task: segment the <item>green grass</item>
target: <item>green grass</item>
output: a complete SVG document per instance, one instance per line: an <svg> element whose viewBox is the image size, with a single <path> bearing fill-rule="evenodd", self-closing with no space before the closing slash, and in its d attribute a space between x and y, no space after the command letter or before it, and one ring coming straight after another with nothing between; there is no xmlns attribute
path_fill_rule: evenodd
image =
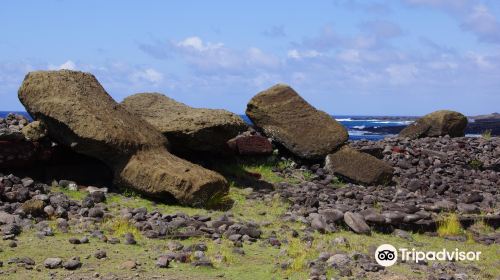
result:
<svg viewBox="0 0 500 280"><path fill-rule="evenodd" d="M494 233L495 232L494 228L484 222L484 220L477 220L469 229L468 227L468 231L473 231L484 234Z"/></svg>
<svg viewBox="0 0 500 280"><path fill-rule="evenodd" d="M104 222L103 227L106 230L111 234L116 237L121 237L125 234L128 233L132 233L136 239L141 239L142 235L140 231L132 224L128 220L120 218L115 218L108 220Z"/></svg>
<svg viewBox="0 0 500 280"><path fill-rule="evenodd" d="M30 256L40 265L46 257L59 257L67 259L73 256L81 256L84 266L73 274L62 269L51 271L57 273L56 279L64 279L65 277L90 276L97 271L102 275L112 273L122 278L137 273L147 279L157 275L165 279L307 279L309 271L307 262L317 258L320 252L344 252L348 254L355 251L368 254L372 248L388 242L396 247L415 248L422 250L441 250L445 248L450 251L456 248L467 251L482 251L482 262L459 262L461 266L474 265L480 269L477 273L478 279L493 279L500 274L500 268L497 264L499 245L486 246L481 244L452 241L439 237L433 237L421 234L412 234L413 240L407 240L375 232L370 236L358 235L344 229L335 233L323 234L315 233L311 246L297 238L291 237L291 229L297 230L302 236L304 224L284 222L281 218L289 206L277 197L261 200L249 200L244 197L250 193L243 188L232 186L229 196L236 202L231 210L236 220L263 222L272 222L268 225L261 227L263 231L263 239L253 244L245 244L243 248L245 252L244 256L232 252L232 243L224 239L220 245L205 239L193 238L181 242L186 246L195 242L206 242L208 246L207 256L214 262L215 268L194 268L188 264L172 263L171 268L162 270L155 267L154 263L157 256L167 251L166 246L167 240L154 240L141 237L129 222L116 218L106 221L104 225L105 235L118 237L127 232L132 232L139 241L139 245L111 244L104 243L92 237L89 244L73 245L68 242L68 238L73 236L82 237L84 233L63 233L56 231L55 237L47 237L41 240L35 237L34 231L26 231L19 236L18 248L9 248L6 241L0 239L0 247L5 251L0 254L0 260L4 261L15 256ZM387 269L386 279L395 279L388 276L398 275L405 279L427 279L429 275L425 273L417 273L407 264L398 264ZM49 271L41 266L40 271L17 268L17 274L2 275L2 279L44 279ZM273 231L279 240L286 240L279 249L264 245L264 241ZM142 264L136 272L127 271L119 268L121 263L129 259L133 259ZM151 206L141 198L129 198L119 195L110 195L120 197L126 203ZM161 209L162 213L174 213L184 208L157 204L156 208ZM331 245L334 238L343 236L349 241L350 247ZM97 260L92 255L98 249L106 250L109 257L103 260ZM224 212L195 209L196 213L217 216ZM277 264L290 261L289 269L282 270ZM337 271L329 268L328 276L337 275ZM4 265L4 271L13 265ZM119 200L114 197L109 204ZM477 227L485 227L478 222ZM109 206L113 210L119 209Z"/></svg>
<svg viewBox="0 0 500 280"><path fill-rule="evenodd" d="M490 129L486 130L481 134L482 138L487 139L485 140L490 140L492 137L492 131L493 130Z"/></svg>
<svg viewBox="0 0 500 280"><path fill-rule="evenodd" d="M288 272L293 273L301 272L307 268L307 261L317 258L318 255L316 250L311 246L310 247L304 242L303 242L298 238L292 238L291 236L288 238L289 242L286 247L287 257L290 258L291 262Z"/></svg>
<svg viewBox="0 0 500 280"><path fill-rule="evenodd" d="M249 193L245 189L237 188L231 188L229 195L234 201L234 205L231 211L234 215L240 219L249 220L260 222L268 221L275 222L279 220L288 207L280 198L274 197L269 200L250 200L245 198Z"/></svg>
<svg viewBox="0 0 500 280"><path fill-rule="evenodd" d="M67 259L73 256L80 256L83 264L82 268L74 272L65 271L61 269L51 271L56 279L73 278L88 278L97 271L102 275L114 274L119 278L129 277L138 272L143 279L158 277L162 279L253 279L307 279L309 274L308 262L317 258L321 252L342 252L347 253L358 252L369 254L371 248L375 248L384 243L392 244L397 248L416 248L425 251L446 249L452 251L456 248L466 251L481 251L481 262L458 262L459 266L475 265L479 270L472 274L479 279L494 279L500 276L500 267L498 263L499 245L488 246L476 243L471 239L467 242L450 241L442 237L433 237L422 234L412 234L412 241L390 235L373 232L371 236L358 235L341 228L338 232L325 234L314 233L312 244L308 244L300 239L303 235L305 224L286 222L281 218L290 206L277 196L255 200L247 199L250 192L249 187L253 187L251 179L242 185L231 179L228 197L234 202L229 212L233 214L235 220L254 221L261 224L262 239L252 244L243 244L244 256L234 253L232 243L224 238L221 244L216 244L210 240L195 238L181 241L185 246L197 242L206 242L208 248L207 255L214 263L215 268L195 268L188 264L172 263L170 269L159 269L154 265L156 257L168 250L166 245L169 240L147 239L129 222L119 218L119 209L123 207L130 208L146 207L150 211L155 209L162 213L172 213L183 212L189 215L197 214L218 217L226 212L222 210L197 209L175 205L156 203L140 196L133 195L128 197L123 194L108 193L107 205L115 217L104 222L103 228L106 235L121 238L125 232L132 232L138 241L138 245L126 245L122 243L114 245L105 243L95 238L90 238L90 244L73 245L68 242L68 237L80 237L87 234L82 228L72 227L72 233L62 233L55 230L55 236L42 239L35 238L35 230L23 232L18 238L18 248L10 248L6 245L9 241L0 240L0 261L4 262L3 272L16 267L17 274L2 274L1 279L46 279L49 271L41 265L46 257L59 257ZM274 162L241 162L225 168L244 176L248 176L247 172L258 172L266 180L274 181L287 180L272 173L272 169L281 164ZM424 271L416 271L408 264L399 263L386 269L385 274L365 274L370 279L416 279L428 279L429 275ZM457 217L452 214L444 216L440 226L442 236L469 233L457 225ZM31 256L36 262L40 269L27 270L6 264L6 260L16 256ZM139 268L133 272L120 269L121 263L132 258L140 264ZM272 248L264 242L270 235L274 235L283 242L281 248ZM54 190L63 192L73 199L82 199L87 193L55 188ZM480 221L470 228L485 233L495 232L492 228ZM345 237L351 246L335 246L330 242L336 237ZM93 254L97 249L106 250L109 257L103 260L94 259ZM328 278L339 275L335 269L327 269ZM282 270L279 263L290 262L290 268ZM299 232L300 237L291 237L292 230ZM343 187L342 182L338 181L332 185ZM48 223L56 229L55 220Z"/></svg>
<svg viewBox="0 0 500 280"><path fill-rule="evenodd" d="M303 172L303 176L306 181L311 181L313 176L315 175L310 171L308 170Z"/></svg>
<svg viewBox="0 0 500 280"><path fill-rule="evenodd" d="M134 190L129 188L124 188L122 191L122 195L126 197L131 197L133 198L140 197L140 194Z"/></svg>
<svg viewBox="0 0 500 280"><path fill-rule="evenodd" d="M234 202L230 197L229 195L225 194L219 194L215 196L214 196L206 203L204 207L207 209L220 210L230 210L234 203ZM231 185L230 188L232 187Z"/></svg>
<svg viewBox="0 0 500 280"><path fill-rule="evenodd" d="M438 227L437 232L440 237L453 236L458 236L464 234L464 231L461 225L457 214L453 213L449 213L451 214L446 214L438 223Z"/></svg>
<svg viewBox="0 0 500 280"><path fill-rule="evenodd" d="M277 163L277 168L278 166L279 170L284 170L288 168L291 168L293 165L293 161L289 160L282 160Z"/></svg>
<svg viewBox="0 0 500 280"><path fill-rule="evenodd" d="M164 204L160 202L155 202L147 198L138 196L136 197L126 197L122 195L114 193L109 193L107 196L107 202L108 206L112 208L117 209L121 207L128 208L138 208L145 207L149 211L156 209L161 212L172 213L182 212L189 215L200 214L204 215L208 213L208 210L204 209L200 209L187 207L179 205L174 205Z"/></svg>
<svg viewBox="0 0 500 280"><path fill-rule="evenodd" d="M281 177L275 174L272 170L275 166L272 164L266 163L268 164L244 164L241 166L245 171L253 173L257 173L261 175L263 180L264 180L271 183L277 183L285 180Z"/></svg>
<svg viewBox="0 0 500 280"><path fill-rule="evenodd" d="M477 170L481 170L483 168L483 164L480 160L474 159L472 160L468 163L471 168Z"/></svg>
<svg viewBox="0 0 500 280"><path fill-rule="evenodd" d="M51 192L59 192L65 194L69 198L73 200L81 200L87 196L88 194L88 192L84 191L75 191L64 188L57 186L53 185L51 188Z"/></svg>
<svg viewBox="0 0 500 280"><path fill-rule="evenodd" d="M255 158L249 158L251 159L230 161L221 163L217 163L216 166L212 167L214 169L230 179L236 180L247 179L257 179L257 175L261 179L266 181L270 183L275 183L283 181L285 179L277 175L271 170L276 167L278 163L272 158L267 159Z"/></svg>

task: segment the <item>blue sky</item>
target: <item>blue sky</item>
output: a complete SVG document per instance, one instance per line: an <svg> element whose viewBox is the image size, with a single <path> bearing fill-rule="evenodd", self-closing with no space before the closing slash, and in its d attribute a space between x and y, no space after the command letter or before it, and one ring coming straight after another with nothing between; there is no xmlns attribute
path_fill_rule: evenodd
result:
<svg viewBox="0 0 500 280"><path fill-rule="evenodd" d="M288 83L313 105L334 115L420 115L439 109L452 109L471 115L500 111L500 0L409 0L247 1L96 1L40 1L3 0L0 11L0 110L23 110L17 98L17 91L26 73L33 70L74 69L93 73L117 101L137 92L160 92L194 107L224 108L237 113L244 112L248 100L255 94L277 83Z"/></svg>

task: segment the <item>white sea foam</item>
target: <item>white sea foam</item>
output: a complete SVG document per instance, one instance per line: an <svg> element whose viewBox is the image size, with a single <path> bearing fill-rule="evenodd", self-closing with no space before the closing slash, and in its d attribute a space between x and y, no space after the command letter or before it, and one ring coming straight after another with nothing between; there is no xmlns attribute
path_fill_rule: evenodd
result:
<svg viewBox="0 0 500 280"><path fill-rule="evenodd" d="M348 131L349 135L356 136L362 136L370 132L359 130L350 130Z"/></svg>
<svg viewBox="0 0 500 280"><path fill-rule="evenodd" d="M413 121L374 121L375 123L384 124L398 124L405 125L413 123Z"/></svg>
<svg viewBox="0 0 500 280"><path fill-rule="evenodd" d="M341 118L339 119L335 119L338 121L354 121L350 118Z"/></svg>
<svg viewBox="0 0 500 280"><path fill-rule="evenodd" d="M400 121L392 120L394 121L389 120L373 119L362 119L342 118L338 118L337 121L344 122L365 122L377 124L394 124L407 125L412 123L415 121L408 120L404 121Z"/></svg>
<svg viewBox="0 0 500 280"><path fill-rule="evenodd" d="M359 125L361 126L353 126L353 128L359 129L363 129L367 127L363 125Z"/></svg>

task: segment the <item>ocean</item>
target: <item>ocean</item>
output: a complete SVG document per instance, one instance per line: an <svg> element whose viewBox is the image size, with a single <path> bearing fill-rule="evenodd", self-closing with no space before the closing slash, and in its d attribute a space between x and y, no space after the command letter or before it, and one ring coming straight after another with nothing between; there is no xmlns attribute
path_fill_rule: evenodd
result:
<svg viewBox="0 0 500 280"><path fill-rule="evenodd" d="M349 140L368 140L375 141L383 139L388 136L394 135L393 134L381 133L376 133L368 131L365 129L374 128L378 128L398 126L405 126L410 124L418 117L400 116L355 116L344 115L340 116L331 116L347 128L349 135ZM248 125L252 123L250 119L245 115L240 115Z"/></svg>
<svg viewBox="0 0 500 280"><path fill-rule="evenodd" d="M351 140L367 140L378 141L392 134L380 133L376 133L365 130L371 128L381 128L386 127L407 125L413 122L416 117L398 116L335 116L331 116L342 124L348 129L349 135ZM5 118L9 112L4 111L0 111L0 117ZM247 123L251 124L250 119L245 115L240 115ZM14 112L23 115L30 119L31 119L27 112Z"/></svg>

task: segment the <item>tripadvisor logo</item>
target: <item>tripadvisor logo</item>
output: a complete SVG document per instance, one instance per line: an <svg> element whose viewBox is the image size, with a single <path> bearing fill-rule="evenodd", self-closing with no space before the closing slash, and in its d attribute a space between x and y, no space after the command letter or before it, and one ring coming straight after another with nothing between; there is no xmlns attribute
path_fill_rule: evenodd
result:
<svg viewBox="0 0 500 280"><path fill-rule="evenodd" d="M382 266L386 267L394 265L397 261L398 253L395 247L389 244L383 244L378 247L375 252L375 258L378 264Z"/></svg>
<svg viewBox="0 0 500 280"><path fill-rule="evenodd" d="M414 248L410 250L406 248L400 248L397 250L393 245L387 244L383 244L378 247L375 252L375 260L380 265L386 267L394 265L398 259L398 255L400 256L400 260L404 262L412 261L416 263L423 261L435 260L444 261L478 261L482 252L475 252L471 251L467 252L456 249L451 251L444 249L437 251L419 251Z"/></svg>

